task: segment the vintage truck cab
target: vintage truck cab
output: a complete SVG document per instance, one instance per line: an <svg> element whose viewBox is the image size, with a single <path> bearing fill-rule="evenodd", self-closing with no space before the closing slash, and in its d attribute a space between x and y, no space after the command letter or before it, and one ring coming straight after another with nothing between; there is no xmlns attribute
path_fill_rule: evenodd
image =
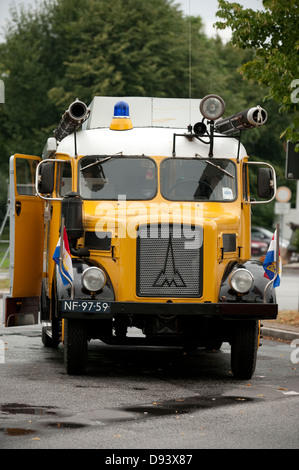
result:
<svg viewBox="0 0 299 470"><path fill-rule="evenodd" d="M88 365L88 340L99 339L109 344L174 345L190 348L203 347L220 348L223 341L231 344L231 366L234 377L249 379L255 370L261 319L274 319L277 315L275 292L259 261L250 259L251 205L269 202L275 197L276 184L274 168L267 163L250 162L240 138L243 131L263 125L267 118L267 112L258 106L222 119L226 104L218 95L209 95L201 100L124 97L95 97L89 107L79 100L72 102L45 148L42 157L15 154L10 161L11 292L5 299L5 317L6 327L40 321L42 325L42 339L45 346L56 347L63 342L66 371L71 374L84 374ZM254 172L257 176L257 195L253 202L249 189L249 178ZM132 328L141 334L131 335Z"/></svg>

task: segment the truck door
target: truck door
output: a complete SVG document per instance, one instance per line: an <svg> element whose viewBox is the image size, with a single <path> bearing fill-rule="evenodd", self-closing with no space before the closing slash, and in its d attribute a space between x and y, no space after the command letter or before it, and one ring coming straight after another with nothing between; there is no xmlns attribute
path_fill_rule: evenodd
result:
<svg viewBox="0 0 299 470"><path fill-rule="evenodd" d="M39 157L16 154L10 158L10 193L9 202L10 224L10 293L5 299L5 326L15 326L38 323L39 298L40 298L43 269L44 223L43 217L44 201L35 194L35 172L37 165L41 159Z"/></svg>

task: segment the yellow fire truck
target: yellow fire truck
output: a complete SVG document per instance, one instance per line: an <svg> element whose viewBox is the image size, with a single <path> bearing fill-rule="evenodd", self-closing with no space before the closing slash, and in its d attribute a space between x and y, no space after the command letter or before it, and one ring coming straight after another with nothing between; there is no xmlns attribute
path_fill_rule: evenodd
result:
<svg viewBox="0 0 299 470"><path fill-rule="evenodd" d="M201 100L124 97L95 97L89 107L77 99L68 108L54 133L48 140L41 157L17 154L10 158L10 189L11 289L5 300L5 323L7 327L41 321L42 341L46 347L56 347L62 341L67 374L84 374L88 365L88 341L98 339L108 344L174 345L190 348L203 347L220 348L223 341L231 344L231 369L236 378L249 379L255 370L261 319L275 319L278 313L274 287L264 275L263 267L259 261L251 260L251 205L269 202L275 197L276 185L275 171L270 164L250 161L241 142L241 132L263 125L267 119L267 112L259 105L223 119L226 104L218 95L208 95ZM249 183L252 173L257 177L255 199L249 194Z"/></svg>

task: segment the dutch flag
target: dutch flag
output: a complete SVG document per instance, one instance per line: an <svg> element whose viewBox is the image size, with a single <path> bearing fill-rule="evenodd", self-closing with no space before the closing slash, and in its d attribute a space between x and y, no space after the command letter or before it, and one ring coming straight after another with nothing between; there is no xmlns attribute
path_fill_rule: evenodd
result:
<svg viewBox="0 0 299 470"><path fill-rule="evenodd" d="M63 237L63 240L61 236L60 236L53 255L53 259L59 267L60 272L62 281L64 285L66 285L73 281L74 276L73 275L72 259L71 258L68 240L66 230L64 226ZM59 265L60 249L61 243L63 243L62 252L62 262L61 271Z"/></svg>
<svg viewBox="0 0 299 470"><path fill-rule="evenodd" d="M264 276L265 277L271 280L273 279L276 274L276 258L277 230L275 230L266 255L265 259L263 263L263 267L265 271ZM278 287L280 284L280 279L282 268L281 262L280 251L279 250L278 270L278 274L275 280L274 279L273 287Z"/></svg>

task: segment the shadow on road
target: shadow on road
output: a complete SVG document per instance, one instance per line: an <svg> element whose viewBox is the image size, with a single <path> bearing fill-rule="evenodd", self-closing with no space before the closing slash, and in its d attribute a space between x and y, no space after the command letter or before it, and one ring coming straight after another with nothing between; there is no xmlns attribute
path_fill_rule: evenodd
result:
<svg viewBox="0 0 299 470"><path fill-rule="evenodd" d="M224 344L222 349L218 351L214 350L198 349L187 351L181 348L167 347L156 347L108 346L98 341L92 341L89 346L89 350L88 375L96 376L117 377L144 377L156 379L160 377L164 379L174 379L183 378L191 380L203 379L206 375L210 380L213 378L218 379L226 377L232 377L230 370L230 349L228 345Z"/></svg>

